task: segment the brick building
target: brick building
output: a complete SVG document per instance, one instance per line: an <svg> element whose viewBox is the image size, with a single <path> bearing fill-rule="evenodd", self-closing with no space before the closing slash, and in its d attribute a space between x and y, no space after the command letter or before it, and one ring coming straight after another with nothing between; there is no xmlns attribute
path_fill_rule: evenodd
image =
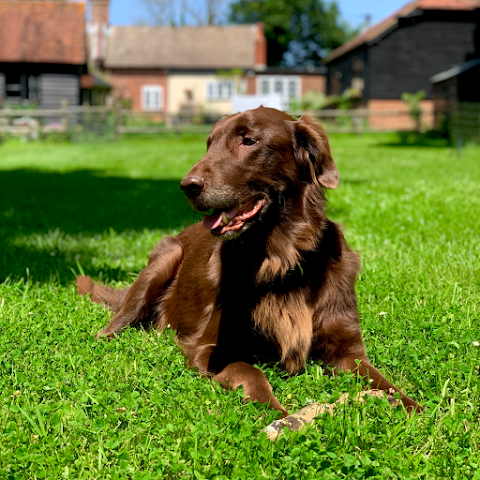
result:
<svg viewBox="0 0 480 480"><path fill-rule="evenodd" d="M292 100L300 97L310 90L325 92L325 76L317 69L310 71L270 69L266 63L267 45L262 24L190 27L108 26L108 0L91 0L91 19L88 26L91 60L106 72L115 88L114 95L130 100L133 110L149 110L175 114L198 111L219 115L230 114L232 96L239 94L280 94L286 106Z"/></svg>

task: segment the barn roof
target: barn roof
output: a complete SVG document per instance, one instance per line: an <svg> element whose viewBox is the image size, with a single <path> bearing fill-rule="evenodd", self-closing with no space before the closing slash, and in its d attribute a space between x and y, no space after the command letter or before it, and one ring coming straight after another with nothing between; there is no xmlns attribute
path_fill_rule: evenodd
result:
<svg viewBox="0 0 480 480"><path fill-rule="evenodd" d="M227 25L229 26L177 27L120 26L110 27L105 66L111 68L152 68L207 69L230 69L234 68L253 69L256 65L256 55L257 25Z"/></svg>
<svg viewBox="0 0 480 480"><path fill-rule="evenodd" d="M86 63L85 30L85 4L80 2L70 3L59 1L0 0L0 62L14 62L47 63L80 65Z"/></svg>
<svg viewBox="0 0 480 480"><path fill-rule="evenodd" d="M325 64L364 44L372 41L381 36L381 35L397 25L400 18L406 17L417 10L464 11L472 11L480 8L480 3L476 0L413 0L391 15L383 20L362 32L349 41L332 51L325 59Z"/></svg>

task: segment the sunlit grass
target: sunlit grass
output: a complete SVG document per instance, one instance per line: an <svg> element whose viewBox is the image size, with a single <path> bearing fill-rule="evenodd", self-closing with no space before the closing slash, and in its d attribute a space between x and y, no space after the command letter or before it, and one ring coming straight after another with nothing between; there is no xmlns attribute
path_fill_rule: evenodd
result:
<svg viewBox="0 0 480 480"><path fill-rule="evenodd" d="M187 368L170 331L161 336L132 329L113 342L94 342L94 334L109 321L110 313L76 295L73 281L80 268L93 277L113 285L128 285L143 267L152 248L165 234L174 234L198 219L187 206L177 183L205 151L205 137L129 138L113 144L88 145L6 142L0 146L0 306L0 478L133 478L220 478L326 478L474 478L480 467L479 439L480 291L479 259L480 249L480 149L468 148L460 155L440 140L402 142L395 135L332 136L332 148L341 176L341 187L328 193L330 218L341 223L350 246L361 253L363 266L357 289L365 343L372 362L408 394L426 406L425 416L408 418L382 401L346 405L334 417L324 416L301 434L290 433L273 445L260 432L276 415L265 406L243 404L240 392L228 392ZM291 412L312 401L333 402L342 392L355 392L362 386L351 374L331 379L319 365L309 364L305 373L291 378L275 367L263 367L279 399Z"/></svg>

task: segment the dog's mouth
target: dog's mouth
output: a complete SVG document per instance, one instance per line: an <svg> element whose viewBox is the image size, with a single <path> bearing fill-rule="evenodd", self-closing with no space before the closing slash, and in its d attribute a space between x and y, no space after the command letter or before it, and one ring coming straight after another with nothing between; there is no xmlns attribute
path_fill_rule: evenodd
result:
<svg viewBox="0 0 480 480"><path fill-rule="evenodd" d="M266 200L263 198L256 198L228 209L215 208L203 213L203 223L205 228L211 231L212 235L218 236L222 236L230 232L235 232L241 229L247 223L256 216L265 204Z"/></svg>

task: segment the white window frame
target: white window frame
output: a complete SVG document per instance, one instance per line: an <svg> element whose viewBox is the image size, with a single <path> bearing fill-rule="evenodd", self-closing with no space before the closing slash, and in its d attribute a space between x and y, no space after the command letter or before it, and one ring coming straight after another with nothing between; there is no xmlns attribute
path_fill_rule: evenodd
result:
<svg viewBox="0 0 480 480"><path fill-rule="evenodd" d="M280 94L284 105L284 109L288 109L291 101L301 98L301 77L297 75L257 75L256 82L256 90L258 95L267 95ZM295 94L291 96L290 87L291 83L295 83Z"/></svg>
<svg viewBox="0 0 480 480"><path fill-rule="evenodd" d="M141 89L141 105L143 111L163 111L164 107L163 104L163 86L156 84L151 84L147 85L143 85Z"/></svg>
<svg viewBox="0 0 480 480"><path fill-rule="evenodd" d="M235 82L231 80L216 80L207 82L206 87L206 96L207 100L231 100L235 94Z"/></svg>

